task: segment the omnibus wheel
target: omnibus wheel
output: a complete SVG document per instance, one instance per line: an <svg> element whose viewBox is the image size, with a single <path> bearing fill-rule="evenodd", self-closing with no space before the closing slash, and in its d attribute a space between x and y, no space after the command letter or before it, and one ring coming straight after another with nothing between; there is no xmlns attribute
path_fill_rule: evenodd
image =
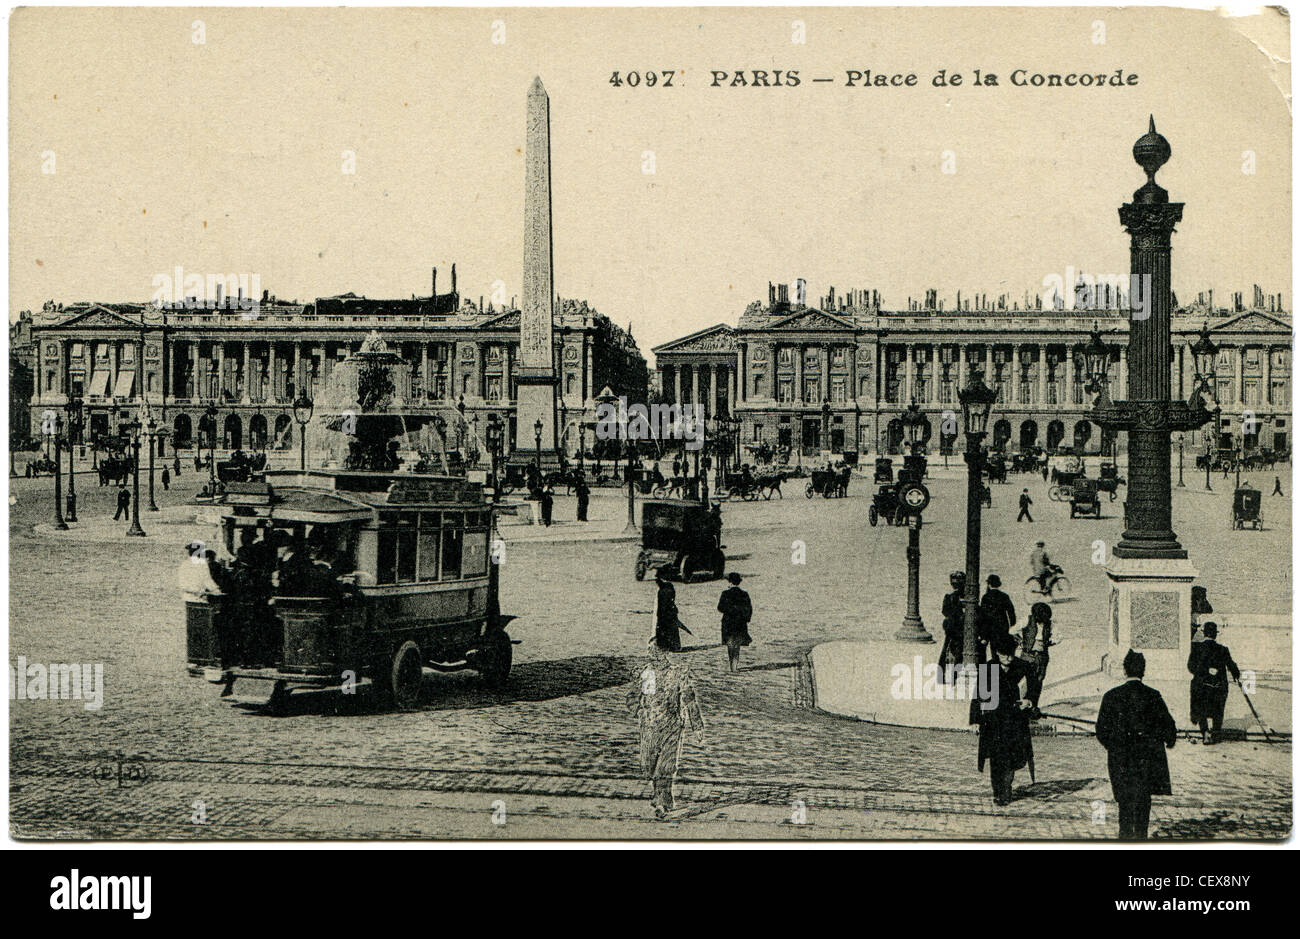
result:
<svg viewBox="0 0 1300 939"><path fill-rule="evenodd" d="M869 509L869 521L872 527L876 527L879 519L879 513L873 504Z"/></svg>
<svg viewBox="0 0 1300 939"><path fill-rule="evenodd" d="M479 652L478 671L485 684L491 689L500 689L507 683L512 663L512 644L506 632L498 629L488 634L486 646Z"/></svg>
<svg viewBox="0 0 1300 939"><path fill-rule="evenodd" d="M813 496L815 491L813 483L809 482L806 486L805 491L806 498L811 499Z"/></svg>
<svg viewBox="0 0 1300 939"><path fill-rule="evenodd" d="M684 555L679 565L679 578L682 583L689 583L695 572L695 559L689 555Z"/></svg>
<svg viewBox="0 0 1300 939"><path fill-rule="evenodd" d="M423 660L419 647L415 642L407 640L398 650L393 658L390 674L389 688L393 702L399 709L406 711L414 710L418 707L421 692Z"/></svg>

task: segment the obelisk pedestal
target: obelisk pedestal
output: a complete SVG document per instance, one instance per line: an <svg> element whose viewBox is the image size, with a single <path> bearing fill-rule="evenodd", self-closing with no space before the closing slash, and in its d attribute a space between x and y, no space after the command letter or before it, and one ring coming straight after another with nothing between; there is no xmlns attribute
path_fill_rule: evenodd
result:
<svg viewBox="0 0 1300 939"><path fill-rule="evenodd" d="M523 297L521 310L520 363L516 378L516 453L536 456L539 450L543 470L559 467L556 431L556 400L557 380L554 362L553 339L554 296L549 118L549 98L539 77L534 79L527 96L526 127ZM538 425L541 429L540 449L536 444Z"/></svg>

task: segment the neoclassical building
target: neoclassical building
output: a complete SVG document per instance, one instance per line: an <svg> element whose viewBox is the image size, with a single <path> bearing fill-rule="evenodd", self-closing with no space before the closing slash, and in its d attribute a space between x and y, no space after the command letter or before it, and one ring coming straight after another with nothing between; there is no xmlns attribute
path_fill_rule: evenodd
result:
<svg viewBox="0 0 1300 939"><path fill-rule="evenodd" d="M743 445L787 446L810 457L823 450L858 455L900 452L903 435L901 414L913 400L927 414L932 450L949 441L946 432L961 427L957 392L975 367L1000 394L991 419L991 442L1008 448L1072 446L1085 453L1101 452L1103 432L1089 417L1091 401L1083 351L1095 323L1113 350L1109 391L1116 400L1126 396L1128 311L1121 308L1122 295L1107 291L1087 308L1064 309L1060 300L1043 310L1041 299L1023 308L1004 299L958 299L958 309L944 310L935 290L901 310L885 310L876 291L851 291L837 298L833 288L815 306L804 303L801 281L792 300L786 285L769 285L768 303L752 302L734 326L721 323L654 348L658 386L667 401L702 404L710 414L739 416ZM1222 414L1218 446L1290 447L1292 326L1277 294L1265 300L1257 288L1254 308L1246 309L1236 294L1232 310L1216 309L1202 297L1173 315L1174 355L1170 378L1172 395L1186 400L1196 384L1191 347L1205 323L1219 348L1215 383ZM1208 442L1200 435L1184 442L1192 454Z"/></svg>
<svg viewBox="0 0 1300 939"><path fill-rule="evenodd" d="M31 317L34 387L29 409L32 435L39 435L42 414L48 409L63 410L72 396L83 399L89 434L118 434L144 404L169 432L175 447L205 446L214 430L217 449L291 449L297 442L292 403L301 391L317 399L334 367L374 331L412 366L411 385L403 406L412 412L441 412L451 421L463 400L465 420L484 429L489 415L498 415L508 427L506 450L533 447L532 429L515 429L514 410L520 324L518 309L483 309L455 292L454 268L452 292L426 297L383 301L347 294L300 304L266 296L250 311L228 301L220 307L88 302L65 305L50 303ZM647 393L648 368L630 333L582 301L558 300L554 334L555 367L558 380L557 412L567 451L576 452L580 426L595 422L596 397L607 385L615 393L643 401ZM218 411L214 428L205 414L211 405Z"/></svg>

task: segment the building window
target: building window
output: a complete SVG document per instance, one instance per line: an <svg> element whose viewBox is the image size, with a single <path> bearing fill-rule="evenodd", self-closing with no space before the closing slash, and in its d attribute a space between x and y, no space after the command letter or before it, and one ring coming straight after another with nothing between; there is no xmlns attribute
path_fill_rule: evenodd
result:
<svg viewBox="0 0 1300 939"><path fill-rule="evenodd" d="M79 359L82 358L84 351L84 345L80 342L75 342L71 344L71 357Z"/></svg>
<svg viewBox="0 0 1300 939"><path fill-rule="evenodd" d="M835 378L831 384L831 400L838 403L842 403L847 400L846 381L842 378Z"/></svg>
<svg viewBox="0 0 1300 939"><path fill-rule="evenodd" d="M1271 381L1271 404L1289 406L1290 404L1288 388L1288 383L1284 380L1275 380Z"/></svg>
<svg viewBox="0 0 1300 939"><path fill-rule="evenodd" d="M755 423L753 426L753 442L758 443L762 443L764 439L764 428L762 424Z"/></svg>
<svg viewBox="0 0 1300 939"><path fill-rule="evenodd" d="M819 399L820 380L815 378L806 378L804 381L804 388L803 401L816 403Z"/></svg>
<svg viewBox="0 0 1300 939"><path fill-rule="evenodd" d="M753 393L755 397L760 397L763 393L763 375L753 375Z"/></svg>
<svg viewBox="0 0 1300 939"><path fill-rule="evenodd" d="M832 353L832 361L834 365L841 366L845 364L846 352L843 347L836 347Z"/></svg>
<svg viewBox="0 0 1300 939"><path fill-rule="evenodd" d="M792 364L793 359L791 347L786 346L780 348L779 357L779 363L784 366L788 366Z"/></svg>
<svg viewBox="0 0 1300 939"><path fill-rule="evenodd" d="M487 379L487 399L492 402L496 402L500 400L501 394L501 377L492 376Z"/></svg>
<svg viewBox="0 0 1300 939"><path fill-rule="evenodd" d="M788 403L793 401L793 379L782 379L779 383L778 387L779 393L779 401Z"/></svg>
<svg viewBox="0 0 1300 939"><path fill-rule="evenodd" d="M1244 383L1244 402L1246 405L1257 406L1260 404L1259 383L1255 380L1246 380Z"/></svg>

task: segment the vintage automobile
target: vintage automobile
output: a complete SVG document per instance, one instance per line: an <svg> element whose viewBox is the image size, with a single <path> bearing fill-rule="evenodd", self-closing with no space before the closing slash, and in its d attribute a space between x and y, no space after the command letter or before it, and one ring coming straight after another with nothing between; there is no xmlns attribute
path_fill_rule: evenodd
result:
<svg viewBox="0 0 1300 939"><path fill-rule="evenodd" d="M875 459L873 482L877 484L884 483L892 483L894 479L893 461L889 458L882 457Z"/></svg>
<svg viewBox="0 0 1300 939"><path fill-rule="evenodd" d="M1070 497L1070 518L1075 518L1080 515L1091 515L1100 519L1101 511L1097 481L1081 476L1073 484Z"/></svg>
<svg viewBox="0 0 1300 939"><path fill-rule="evenodd" d="M1118 474L1118 465L1111 460L1100 464L1100 477L1098 481L1098 490L1109 493L1109 500L1113 502L1117 497L1117 489L1119 485L1126 485L1126 480Z"/></svg>
<svg viewBox="0 0 1300 939"><path fill-rule="evenodd" d="M222 498L220 530L225 557L247 555L230 574L233 583L242 568L256 572L250 582L267 584L265 592L241 590L186 601L187 658L190 673L232 686L236 678L274 682L269 707L281 705L293 687L338 687L365 679L388 700L404 710L418 706L423 669L476 669L489 686L502 687L511 671L512 643L504 628L513 617L500 615L497 599L497 566L489 563L489 547L494 525L493 510L480 485L462 477L339 471L267 471L265 482L231 483ZM305 591L300 582L272 587L252 561L258 560L267 572L275 565L274 544L289 540L304 559L315 550L329 563Z"/></svg>
<svg viewBox="0 0 1300 939"><path fill-rule="evenodd" d="M879 520L883 518L887 525L904 524L906 514L898 495L898 489L903 483L892 483L881 486L873 496L872 504L868 511L869 523L875 528Z"/></svg>
<svg viewBox="0 0 1300 939"><path fill-rule="evenodd" d="M666 569L667 576L688 582L701 573L713 579L724 577L725 564L720 525L709 508L694 501L670 499L644 501L642 521L642 545L636 560L634 573L637 580L643 580L649 570Z"/></svg>
<svg viewBox="0 0 1300 939"><path fill-rule="evenodd" d="M1234 530L1243 529L1248 525L1254 530L1262 530L1261 499L1261 492L1253 488L1244 487L1234 490L1232 525Z"/></svg>

